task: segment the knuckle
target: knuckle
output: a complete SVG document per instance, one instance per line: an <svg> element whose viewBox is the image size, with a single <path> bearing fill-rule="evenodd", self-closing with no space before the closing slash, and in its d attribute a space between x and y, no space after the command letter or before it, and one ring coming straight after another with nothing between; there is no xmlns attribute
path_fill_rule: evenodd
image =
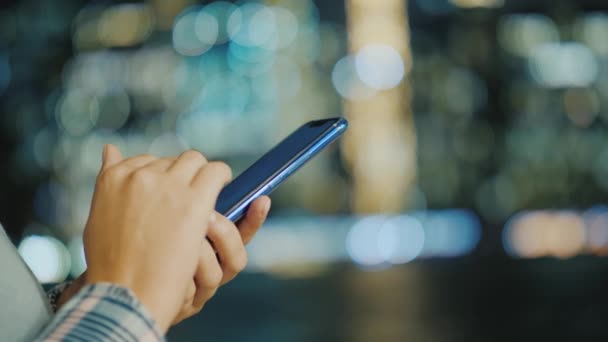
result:
<svg viewBox="0 0 608 342"><path fill-rule="evenodd" d="M248 262L248 258L247 254L243 249L243 251L238 254L238 255L231 259L229 263L226 265L231 273L239 273L244 270Z"/></svg>
<svg viewBox="0 0 608 342"><path fill-rule="evenodd" d="M190 286L186 295L184 299L184 305L187 306L191 303L192 303L195 297L196 292L196 288L194 286Z"/></svg>
<svg viewBox="0 0 608 342"><path fill-rule="evenodd" d="M194 150L189 150L185 152L184 152L181 157L182 158L186 160L192 161L205 163L207 160L203 155L201 152Z"/></svg>
<svg viewBox="0 0 608 342"><path fill-rule="evenodd" d="M205 287L208 288L214 288L218 287L221 282L223 277L223 273L220 267L217 267L212 270L208 270L205 277Z"/></svg>
<svg viewBox="0 0 608 342"><path fill-rule="evenodd" d="M144 169L140 169L132 173L129 180L132 185L139 186L144 185L144 186L149 184L153 181L154 177L154 173L148 170Z"/></svg>
<svg viewBox="0 0 608 342"><path fill-rule="evenodd" d="M230 167L225 163L224 162L220 162L214 161L216 162L210 162L207 167L208 167L213 171L219 174L220 175L230 179L232 178L232 171Z"/></svg>
<svg viewBox="0 0 608 342"><path fill-rule="evenodd" d="M246 251L244 249L238 259L237 267L238 271L239 272L243 271L246 267L248 263L248 255Z"/></svg>
<svg viewBox="0 0 608 342"><path fill-rule="evenodd" d="M114 166L116 167L113 167L103 171L99 174L98 181L102 183L113 183L122 179L124 176L126 172L125 172L124 168L123 168L119 166Z"/></svg>
<svg viewBox="0 0 608 342"><path fill-rule="evenodd" d="M210 289L206 291L205 290L204 296L201 296L198 300L193 303L192 308L194 312L192 313L195 314L199 312L200 312L208 300L209 300L216 294L218 289L217 287L214 287Z"/></svg>

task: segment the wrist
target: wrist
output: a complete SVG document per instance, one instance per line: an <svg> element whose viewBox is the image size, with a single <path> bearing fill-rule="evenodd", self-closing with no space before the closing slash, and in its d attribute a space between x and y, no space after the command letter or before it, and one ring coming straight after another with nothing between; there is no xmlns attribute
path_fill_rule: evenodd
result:
<svg viewBox="0 0 608 342"><path fill-rule="evenodd" d="M79 316L93 313L97 317L107 317L113 319L116 326L121 326L132 333L134 340L145 340L164 341L163 337L166 333L166 329L160 326L159 322L135 295L131 290L125 287L111 283L96 283L84 285L71 301L63 308L59 315L65 317L77 312ZM152 332L159 338L151 339L150 332Z"/></svg>
<svg viewBox="0 0 608 342"><path fill-rule="evenodd" d="M127 277L123 277L104 275L99 275L92 272L88 272L82 280L82 287L89 285L104 284L109 284L116 287L127 289L132 296L140 303L156 322L163 334L167 332L173 319L169 313L172 310L166 310L158 300L163 297L150 293L145 286L140 286L133 280Z"/></svg>

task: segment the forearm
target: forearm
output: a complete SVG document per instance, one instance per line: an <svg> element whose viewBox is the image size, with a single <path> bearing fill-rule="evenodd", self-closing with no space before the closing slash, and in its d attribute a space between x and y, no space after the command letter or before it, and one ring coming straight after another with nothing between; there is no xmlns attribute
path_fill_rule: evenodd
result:
<svg viewBox="0 0 608 342"><path fill-rule="evenodd" d="M92 284L84 287L58 311L55 317L39 336L37 341L90 340L147 341L164 341L164 338L157 325L141 304L130 291L125 288L109 284Z"/></svg>

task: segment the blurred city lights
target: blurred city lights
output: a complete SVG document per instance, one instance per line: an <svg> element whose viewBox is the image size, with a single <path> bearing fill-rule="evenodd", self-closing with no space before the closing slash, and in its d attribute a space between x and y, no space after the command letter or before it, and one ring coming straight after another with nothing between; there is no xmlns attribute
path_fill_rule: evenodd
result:
<svg viewBox="0 0 608 342"><path fill-rule="evenodd" d="M173 32L173 45L176 51L186 56L194 56L201 55L213 46L216 42L219 30L219 24L215 17L203 11L201 7L195 7L189 9L177 18Z"/></svg>
<svg viewBox="0 0 608 342"><path fill-rule="evenodd" d="M377 237L377 242L379 251L384 260L392 264L401 264L409 262L419 256L425 244L425 232L421 223L416 218L408 216L400 216L389 220L382 225Z"/></svg>
<svg viewBox="0 0 608 342"><path fill-rule="evenodd" d="M595 254L604 256L604 255L608 254L608 207L604 206L596 206L583 213L583 218L587 228L587 244L589 251Z"/></svg>
<svg viewBox="0 0 608 342"><path fill-rule="evenodd" d="M274 15L268 7L262 4L254 2L247 2L235 10L228 19L227 26L228 34L233 41L244 46L263 46L269 42L277 29Z"/></svg>
<svg viewBox="0 0 608 342"><path fill-rule="evenodd" d="M292 12L282 7L275 6L270 8L275 22L275 26L271 40L267 45L275 49L283 49L289 47L297 37L299 30L299 25L298 20Z"/></svg>
<svg viewBox="0 0 608 342"><path fill-rule="evenodd" d="M365 84L364 84L356 70L355 57L347 56L341 59L336 63L332 72L332 81L335 88L342 97L355 101L363 99L369 98L375 94L375 90Z"/></svg>
<svg viewBox="0 0 608 342"><path fill-rule="evenodd" d="M131 103L128 94L122 89L114 89L98 97L98 118L96 124L98 128L105 130L114 131L124 126L128 119L131 109Z"/></svg>
<svg viewBox="0 0 608 342"><path fill-rule="evenodd" d="M477 246L481 238L481 224L476 215L471 212L463 210L445 210L441 211L431 211L415 212L408 215L394 216L374 216L363 218L352 226L346 238L346 250L354 262L365 267L374 267L406 263L417 258L446 258L463 256L471 253Z"/></svg>
<svg viewBox="0 0 608 342"><path fill-rule="evenodd" d="M174 134L170 133L164 133L156 138L151 144L149 148L149 153L154 155L166 157L175 156L180 154L189 148L188 144L182 139L178 136Z"/></svg>
<svg viewBox="0 0 608 342"><path fill-rule="evenodd" d="M302 267L302 276L310 275L311 270L321 270L310 265L327 265L350 261L364 268L374 269L400 265L422 258L452 258L467 255L473 252L478 245L481 237L481 227L478 217L466 210L445 210L441 211L422 211L399 215L384 216L380 215L356 218L348 217L293 217L282 219L271 218L248 247L250 258L249 271L262 271L285 275L297 275L298 271L292 268Z"/></svg>
<svg viewBox="0 0 608 342"><path fill-rule="evenodd" d="M594 122L600 111L600 101L599 97L594 89L586 88L572 88L574 89L569 89L565 92L563 101L565 111L569 118L575 125L583 127L588 127Z"/></svg>
<svg viewBox="0 0 608 342"><path fill-rule="evenodd" d="M387 261L382 248L389 247L380 243L379 237L387 218L382 216L364 218L354 225L349 232L346 241L346 248L351 258L358 264L369 267L381 265Z"/></svg>
<svg viewBox="0 0 608 342"><path fill-rule="evenodd" d="M97 99L84 91L76 89L72 89L62 97L58 103L57 110L57 121L63 129L71 135L78 136L88 133L94 126L98 118L99 112L99 105Z"/></svg>
<svg viewBox="0 0 608 342"><path fill-rule="evenodd" d="M466 8L492 8L503 7L505 0L450 0L450 2L456 6Z"/></svg>
<svg viewBox="0 0 608 342"><path fill-rule="evenodd" d="M578 20L575 26L575 33L578 37L578 39L593 49L594 52L599 55L604 57L608 56L608 42L605 37L608 33L608 14L601 12L593 12L583 16L583 17Z"/></svg>
<svg viewBox="0 0 608 342"><path fill-rule="evenodd" d="M350 127L343 140L344 159L352 172L353 193L352 205L354 213L400 212L409 205L406 202L414 188L417 169L416 133L410 106L409 84L402 82L405 72L412 64L412 55L409 43L409 27L406 3L398 0L375 1L371 0L350 0L346 2L349 50L354 57L346 57L337 63L332 74L332 81L344 99L344 111L350 122ZM366 87L365 82L383 90L369 94L361 85ZM366 97L356 98L362 94ZM362 51L362 55L355 55ZM354 68L356 78L352 72Z"/></svg>
<svg viewBox="0 0 608 342"><path fill-rule="evenodd" d="M262 271L284 276L311 276L324 270L316 266L338 262L345 259L343 244L345 233L350 220L330 218L292 218L288 220L278 219L270 219L248 247L249 257L248 270L253 271Z"/></svg>
<svg viewBox="0 0 608 342"><path fill-rule="evenodd" d="M237 6L229 2L223 1L215 1L210 3L204 7L203 11L214 18L217 24L217 28L216 43L221 44L225 43L229 40L228 25L228 20L231 15L237 10ZM205 29L201 25L200 29Z"/></svg>
<svg viewBox="0 0 608 342"><path fill-rule="evenodd" d="M505 50L516 56L523 57L529 57L535 48L542 44L558 42L560 38L558 29L555 23L547 16L540 14L514 14L506 16L500 21L498 31L498 38L501 45Z"/></svg>
<svg viewBox="0 0 608 342"><path fill-rule="evenodd" d="M450 258L471 254L479 244L483 222L502 224L511 217L504 231L504 248L514 257L569 257L581 254L608 255L608 216L601 205L582 213L554 211L522 212L529 207L558 207L586 197L590 174L599 187L593 190L599 197L608 187L608 149L604 148L607 98L608 13L578 9L565 17L543 10L517 11L490 9L506 5L503 0L421 0L409 2L432 20L450 15L450 21L429 29L407 19L405 1L348 0L345 22L333 22L320 15L314 1L213 1L199 7L186 0L166 2L155 0L143 3L86 5L71 22L64 23L66 39L72 33L73 55L52 46L37 46L33 40L18 38L27 21L20 10L1 12L0 38L6 43L0 52L0 93L3 97L5 132L20 145L7 169L35 184L33 214L63 236L77 236L83 228L103 144L116 143L127 156L150 152L168 156L192 147L243 168L301 122L344 111L352 123L340 154L325 154L276 196L281 206L326 213L341 212L387 215L357 218L295 218L271 222L252 247L252 269L284 274L291 264L353 261L365 267L385 267L424 258ZM27 66L35 62L34 56L66 56L62 71L40 82ZM74 276L84 269L80 243L70 240ZM482 218L466 210L431 210L412 213L403 210L458 207L473 206ZM31 82L51 88L42 100L35 97L43 90L25 87ZM55 41L33 28L31 32L51 43ZM487 29L487 19L498 26L496 32ZM41 55L28 52L32 47L49 52ZM414 31L410 51L410 25ZM488 8L480 11L462 8Z"/></svg>
<svg viewBox="0 0 608 342"><path fill-rule="evenodd" d="M442 100L445 101L446 109L452 113L463 115L465 117L470 116L474 113L484 108L487 102L488 95L486 86L480 78L469 69L459 68L455 68L447 72L443 83L438 90L441 90Z"/></svg>
<svg viewBox="0 0 608 342"><path fill-rule="evenodd" d="M375 89L382 90L390 89L398 85L404 77L406 71L403 60L398 52L390 46L379 44L370 44L358 51L355 57L355 68L360 79L367 85Z"/></svg>
<svg viewBox="0 0 608 342"><path fill-rule="evenodd" d="M29 236L22 240L18 248L19 253L38 280L42 283L50 283L63 281L67 276L70 270L70 258L69 253L66 248L61 242L54 238L46 236Z"/></svg>
<svg viewBox="0 0 608 342"><path fill-rule="evenodd" d="M456 257L466 255L474 251L481 239L482 229L481 224L478 217L472 212L464 210L444 210L440 211L431 211L423 213L419 216L424 228L425 236L424 247L421 253L421 257Z"/></svg>
<svg viewBox="0 0 608 342"><path fill-rule="evenodd" d="M152 13L148 5L142 4L119 4L111 7L103 11L99 20L98 27L98 34L101 41L106 47L118 47L131 46L142 42L147 39L154 25Z"/></svg>
<svg viewBox="0 0 608 342"><path fill-rule="evenodd" d="M550 43L539 45L533 49L529 65L531 74L538 83L545 86L554 88L563 87L587 87L598 78L599 67L596 59L591 50L585 45L575 42L569 42L567 43Z"/></svg>
<svg viewBox="0 0 608 342"><path fill-rule="evenodd" d="M573 212L542 211L540 212L528 212L519 214L510 219L503 232L503 243L506 251L514 256L528 258L551 256L561 258L567 258L575 256L584 251L586 240L586 228L585 223L581 216Z"/></svg>

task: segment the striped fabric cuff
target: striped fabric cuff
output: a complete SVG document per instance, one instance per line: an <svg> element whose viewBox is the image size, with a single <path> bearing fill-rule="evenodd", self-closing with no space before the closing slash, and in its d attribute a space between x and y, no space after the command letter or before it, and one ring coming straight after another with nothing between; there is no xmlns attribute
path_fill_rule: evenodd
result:
<svg viewBox="0 0 608 342"><path fill-rule="evenodd" d="M130 290L113 284L98 283L83 287L78 294L62 307L41 335L40 340L47 341L81 340L90 341L161 341L165 340L157 324Z"/></svg>
<svg viewBox="0 0 608 342"><path fill-rule="evenodd" d="M47 292L47 297L48 299L53 312L55 313L57 310L57 303L61 294L73 283L70 281L62 283L61 283L55 286L48 291Z"/></svg>

